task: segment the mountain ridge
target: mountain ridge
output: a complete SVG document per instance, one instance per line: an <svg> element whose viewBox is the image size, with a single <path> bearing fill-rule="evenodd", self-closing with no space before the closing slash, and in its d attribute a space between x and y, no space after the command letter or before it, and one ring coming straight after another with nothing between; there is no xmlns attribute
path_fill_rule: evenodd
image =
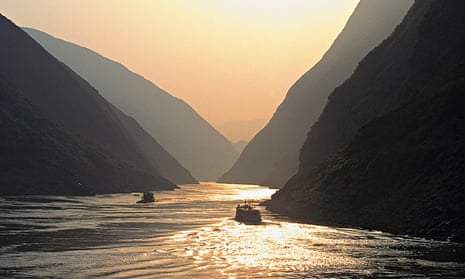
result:
<svg viewBox="0 0 465 279"><path fill-rule="evenodd" d="M81 75L98 89L102 96L118 108L132 117L175 158L196 177L200 179L215 180L228 168L232 165L238 154L229 141L191 107L181 99L172 96L145 78L133 72L123 65L89 49L51 36L44 32L29 28L24 28L30 35L60 60Z"/></svg>
<svg viewBox="0 0 465 279"><path fill-rule="evenodd" d="M93 87L70 69L52 56L34 40L12 22L2 15L0 19L0 37L4 38L4 43L0 45L0 75L29 101L33 104L42 116L52 122L65 128L72 137L77 137L100 150L128 163L143 173L151 174L154 178L160 175L151 160L142 153L140 148L128 134L123 125L123 121L130 122L130 118L123 114L103 99ZM165 189L167 184L174 188L174 183L166 181L161 186L154 185L154 190L158 187ZM140 189L140 187L130 186L131 182L127 180L126 191L133 189ZM131 125L138 125L134 121ZM164 180L159 177L159 181Z"/></svg>
<svg viewBox="0 0 465 279"><path fill-rule="evenodd" d="M327 100L327 96L351 74L356 67L358 62L372 49L390 34L406 13L413 1L385 1L381 0L373 1L362 1L357 6L344 28L318 63L309 70L291 86L283 103L279 106L271 119L267 124L249 143L231 169L220 178L220 182L253 183L281 187L298 169L299 162L298 158L300 149L312 124L317 120Z"/></svg>
<svg viewBox="0 0 465 279"><path fill-rule="evenodd" d="M17 89L0 76L0 126L2 133L2 139L0 145L2 152L0 159L0 195L89 195L105 193L137 191L147 191L153 188L164 189L172 189L172 183L149 173L143 173L124 162L118 160L98 147L85 142L71 135L60 125L54 123L43 117L31 103L24 98Z"/></svg>
<svg viewBox="0 0 465 279"><path fill-rule="evenodd" d="M318 121L312 128L301 151L299 172L267 203L269 209L314 223L328 223L382 230L398 234L407 234L435 239L465 242L464 195L465 175L465 112L465 54L465 3L461 1L447 1L430 0L416 2L394 33L365 57L353 75L332 93L329 101Z"/></svg>

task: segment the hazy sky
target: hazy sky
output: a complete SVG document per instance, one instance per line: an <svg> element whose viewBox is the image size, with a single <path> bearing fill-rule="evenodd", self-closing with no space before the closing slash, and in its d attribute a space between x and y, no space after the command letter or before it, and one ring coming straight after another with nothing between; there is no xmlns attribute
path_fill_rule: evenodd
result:
<svg viewBox="0 0 465 279"><path fill-rule="evenodd" d="M227 122L264 118L269 118L283 99L289 87L322 56L341 30L359 0L136 0L0 0L0 12L19 25L36 28L55 36L90 48L107 57L122 63L133 71L142 75L170 93L186 101L212 124L217 125Z"/></svg>

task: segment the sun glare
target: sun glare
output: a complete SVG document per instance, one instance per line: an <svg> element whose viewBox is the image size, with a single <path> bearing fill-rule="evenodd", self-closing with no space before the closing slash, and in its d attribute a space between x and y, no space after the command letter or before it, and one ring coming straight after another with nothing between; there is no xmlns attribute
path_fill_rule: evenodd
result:
<svg viewBox="0 0 465 279"><path fill-rule="evenodd" d="M254 185L250 185L250 188L240 189L237 193L235 197L236 199L241 200L251 200L249 201L268 199L277 191L276 189L266 188Z"/></svg>

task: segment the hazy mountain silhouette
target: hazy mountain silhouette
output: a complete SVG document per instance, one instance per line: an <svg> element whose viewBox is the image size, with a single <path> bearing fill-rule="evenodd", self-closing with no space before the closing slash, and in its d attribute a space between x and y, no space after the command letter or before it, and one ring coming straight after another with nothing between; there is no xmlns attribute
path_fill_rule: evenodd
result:
<svg viewBox="0 0 465 279"><path fill-rule="evenodd" d="M247 144L249 142L245 141L239 141L234 143L233 144L233 145L237 152L240 154L243 150Z"/></svg>
<svg viewBox="0 0 465 279"><path fill-rule="evenodd" d="M284 101L279 107L267 125L250 141L233 167L219 180L224 182L251 183L277 186L281 186L298 170L298 155L307 133L322 111L331 91L339 85L352 74L358 63L365 55L389 35L401 21L413 3L413 0L361 0L351 16L343 30L319 62L307 72L290 88Z"/></svg>
<svg viewBox="0 0 465 279"><path fill-rule="evenodd" d="M37 30L25 28L28 33L53 55L66 64L97 88L102 96L121 110L131 116L171 154L198 179L209 180L215 180L229 168L237 157L237 153L230 142L217 131L188 105L183 101L172 96L141 76L130 71L124 66L114 61L108 59L86 48L56 38Z"/></svg>
<svg viewBox="0 0 465 279"><path fill-rule="evenodd" d="M332 93L322 115L312 128L301 151L299 172L271 200L269 207L277 211L315 222L330 222L376 229L404 234L410 234L465 242L465 113L465 6L465 2L458 0L424 0L416 2L402 23L391 36L365 58L352 76Z"/></svg>
<svg viewBox="0 0 465 279"><path fill-rule="evenodd" d="M0 76L0 125L1 133L0 148L1 152L0 161L0 195L30 195L34 194L49 195L86 195L98 193L126 192L131 191L145 191L153 188L164 189L170 189L174 187L172 183L158 176L139 171L128 164L117 160L113 157L96 146L85 143L67 133L62 127L53 123L41 116L31 103L24 99L18 91Z"/></svg>
<svg viewBox="0 0 465 279"><path fill-rule="evenodd" d="M0 20L0 36L3 42L0 46L0 75L20 92L26 99L30 101L43 116L51 121L61 125L74 135L78 135L89 143L98 145L118 158L129 162L140 171L150 173L154 175L159 175L156 163L143 153L144 149L134 141L134 136L125 128L132 120L124 115L101 97L93 87L46 51L35 41L22 30L1 15ZM151 189L160 188L166 188L166 185L150 185ZM132 182L128 181L126 190L130 191ZM141 187L136 185L134 189ZM175 186L170 183L171 188ZM138 125L133 121L133 125Z"/></svg>

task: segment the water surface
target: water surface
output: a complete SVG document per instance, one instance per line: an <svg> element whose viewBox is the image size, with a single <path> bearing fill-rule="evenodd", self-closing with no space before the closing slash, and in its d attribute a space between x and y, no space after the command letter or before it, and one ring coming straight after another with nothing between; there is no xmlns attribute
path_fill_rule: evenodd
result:
<svg viewBox="0 0 465 279"><path fill-rule="evenodd" d="M373 278L381 277L400 278L465 278L465 249L463 245L357 229L320 226L298 223L263 211L263 225L248 225L236 223L233 219L235 205L245 199L256 202L269 198L275 190L253 185L239 185L204 183L199 185L184 185L174 191L155 192L156 202L152 204L135 204L140 197L133 194L100 195L93 197L55 197L35 196L0 198L0 277L15 278L250 278Z"/></svg>

